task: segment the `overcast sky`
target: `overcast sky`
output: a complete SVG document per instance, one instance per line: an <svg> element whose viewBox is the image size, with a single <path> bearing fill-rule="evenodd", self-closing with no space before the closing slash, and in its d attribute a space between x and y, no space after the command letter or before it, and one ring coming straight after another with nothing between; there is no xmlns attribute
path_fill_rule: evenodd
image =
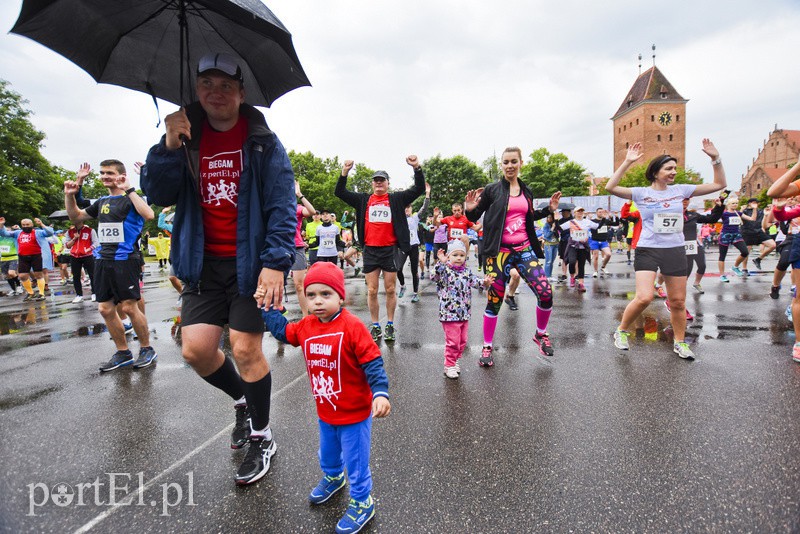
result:
<svg viewBox="0 0 800 534"><path fill-rule="evenodd" d="M272 0L267 4L293 34L295 48L312 85L286 94L265 111L268 123L288 149L313 152L316 156L355 160L390 173L394 187L407 182L411 174L403 159L412 152L424 158L462 154L478 163L509 145L520 145L525 155L539 147L566 154L599 177L612 174L612 117L638 75L638 53L643 53L643 71L652 65L650 44L656 43L656 64L682 96L688 99L686 164L710 180L709 159L699 150L702 137L710 137L720 150L731 186L738 188L741 177L772 128L800 129L798 46L800 4L795 0L750 0L650 2L608 1L601 2L536 0L496 1ZM74 170L85 160L96 166L102 158L117 157L129 166L142 159L163 132L150 96L114 86L98 85L81 69L40 45L18 35L0 34L0 76L27 100L34 125L47 134L43 154L55 164ZM0 0L0 17L7 33L19 14L21 0ZM177 108L172 104L160 102L161 117Z"/></svg>

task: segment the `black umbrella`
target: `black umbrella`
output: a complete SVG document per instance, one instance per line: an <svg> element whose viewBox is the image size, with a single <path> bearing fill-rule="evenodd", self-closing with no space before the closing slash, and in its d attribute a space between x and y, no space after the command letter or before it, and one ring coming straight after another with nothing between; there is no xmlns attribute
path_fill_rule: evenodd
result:
<svg viewBox="0 0 800 534"><path fill-rule="evenodd" d="M576 206L572 203L566 202L560 202L558 206L558 210L564 210L566 209L571 210ZM543 209L549 205L549 201L544 201L537 204L537 209Z"/></svg>
<svg viewBox="0 0 800 534"><path fill-rule="evenodd" d="M68 215L66 210L59 210L52 213L48 216L48 219L52 221L64 221L69 219Z"/></svg>
<svg viewBox="0 0 800 534"><path fill-rule="evenodd" d="M207 53L227 53L241 60L247 102L253 105L268 106L281 95L298 87L310 85L294 50L290 33L260 0L24 0L20 15L11 32L28 37L59 53L85 70L98 82L130 88L181 105L192 102L196 62Z"/></svg>

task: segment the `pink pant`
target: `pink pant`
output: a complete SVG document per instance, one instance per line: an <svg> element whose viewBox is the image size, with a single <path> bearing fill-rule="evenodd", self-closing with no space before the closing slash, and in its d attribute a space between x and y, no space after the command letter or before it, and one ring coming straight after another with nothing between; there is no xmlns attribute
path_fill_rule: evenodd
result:
<svg viewBox="0 0 800 534"><path fill-rule="evenodd" d="M447 322L441 322L445 335L445 366L450 367L454 366L459 358L461 358L466 347L468 335L468 321L449 321Z"/></svg>

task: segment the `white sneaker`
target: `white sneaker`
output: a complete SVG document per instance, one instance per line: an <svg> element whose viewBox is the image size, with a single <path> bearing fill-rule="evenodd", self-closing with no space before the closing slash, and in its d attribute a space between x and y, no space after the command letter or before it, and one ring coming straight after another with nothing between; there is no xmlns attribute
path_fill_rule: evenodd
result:
<svg viewBox="0 0 800 534"><path fill-rule="evenodd" d="M84 300L83 296L77 296L71 301L74 305L74 303L80 303Z"/></svg>
<svg viewBox="0 0 800 534"><path fill-rule="evenodd" d="M15 293L17 295L21 295L25 293L24 289L20 286L21 287L17 287Z"/></svg>
<svg viewBox="0 0 800 534"><path fill-rule="evenodd" d="M596 270L594 273L593 271L592 277L594 278L598 278L598 273Z"/></svg>
<svg viewBox="0 0 800 534"><path fill-rule="evenodd" d="M97 295L93 294L91 296L91 302L96 302L96 296Z"/></svg>
<svg viewBox="0 0 800 534"><path fill-rule="evenodd" d="M445 367L444 371L444 375L448 378L452 379L456 379L460 377L454 366L452 367Z"/></svg>

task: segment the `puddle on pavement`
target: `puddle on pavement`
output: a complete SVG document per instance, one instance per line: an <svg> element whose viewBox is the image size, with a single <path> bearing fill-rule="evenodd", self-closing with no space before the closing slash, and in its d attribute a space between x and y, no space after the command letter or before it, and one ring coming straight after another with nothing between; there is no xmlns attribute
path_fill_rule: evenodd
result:
<svg viewBox="0 0 800 534"><path fill-rule="evenodd" d="M56 392L62 389L62 386L52 386L43 389L25 394L15 395L11 395L0 399L0 410L4 410L26 405L31 403L43 397Z"/></svg>

